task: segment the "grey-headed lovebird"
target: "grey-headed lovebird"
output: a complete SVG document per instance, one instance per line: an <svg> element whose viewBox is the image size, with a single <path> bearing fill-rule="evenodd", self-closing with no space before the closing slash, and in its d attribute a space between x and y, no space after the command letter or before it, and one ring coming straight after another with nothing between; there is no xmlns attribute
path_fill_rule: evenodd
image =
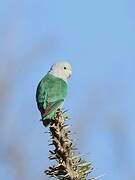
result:
<svg viewBox="0 0 135 180"><path fill-rule="evenodd" d="M41 114L42 119L43 123L45 126L49 125L51 119L52 120L53 120L56 114L56 112L61 106L67 94L67 89L68 87L67 82L70 77L72 73L72 69L70 64L67 62L59 62L55 64L54 64L49 71L41 80L38 85L36 93L36 99L38 108Z"/></svg>

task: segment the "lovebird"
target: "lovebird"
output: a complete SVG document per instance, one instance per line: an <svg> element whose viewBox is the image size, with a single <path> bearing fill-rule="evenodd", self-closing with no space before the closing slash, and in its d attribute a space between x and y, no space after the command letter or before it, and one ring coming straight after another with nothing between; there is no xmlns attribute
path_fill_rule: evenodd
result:
<svg viewBox="0 0 135 180"><path fill-rule="evenodd" d="M67 62L59 62L57 63L52 65L52 66L47 74L42 78L37 87L36 94L36 98L37 106L41 114L41 121L42 121L44 126L48 126L50 124L51 120L53 120L56 114L56 111L60 108L63 103L65 98L67 95L68 86L67 83L68 79L71 77L72 71L71 65Z"/></svg>

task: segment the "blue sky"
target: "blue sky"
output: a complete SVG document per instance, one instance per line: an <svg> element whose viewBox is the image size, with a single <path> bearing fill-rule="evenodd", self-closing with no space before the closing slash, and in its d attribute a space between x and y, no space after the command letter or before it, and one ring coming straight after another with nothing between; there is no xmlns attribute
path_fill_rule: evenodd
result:
<svg viewBox="0 0 135 180"><path fill-rule="evenodd" d="M1 57L0 64L0 70L3 77L8 77L10 84L9 90L10 94L7 107L5 132L4 146L6 149L11 142L17 139L20 143L21 150L25 152L25 158L28 162L27 173L26 179L43 179L42 170L48 166L47 153L48 155L48 138L38 120L40 117L36 107L35 98L35 94L37 83L48 70L53 63L62 59L69 60L73 67L73 75L69 84L69 93L64 105L73 119L69 123L71 124L73 132L76 132L78 138L77 145L81 153L86 153L88 160L92 161L95 168L93 175L97 176L106 173L104 180L117 180L121 179L126 180L134 179L135 175L134 171L135 155L135 142L134 138L135 134L134 110L135 100L135 87L134 82L135 70L135 10L135 2L131 0L117 0L109 1L105 0L101 1L95 0L75 1L59 1L28 0L20 1L6 0L0 3L0 37L1 35L0 50ZM13 167L2 161L0 164L0 179L9 180L15 179L15 173ZM7 174L10 168L11 175ZM34 174L30 172L34 170Z"/></svg>

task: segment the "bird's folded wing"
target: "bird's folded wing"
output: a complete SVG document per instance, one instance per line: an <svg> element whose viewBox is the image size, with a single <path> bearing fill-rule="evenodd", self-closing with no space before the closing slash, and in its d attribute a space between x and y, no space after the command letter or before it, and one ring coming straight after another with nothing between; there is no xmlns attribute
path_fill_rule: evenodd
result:
<svg viewBox="0 0 135 180"><path fill-rule="evenodd" d="M62 99L54 102L50 102L48 103L44 113L45 117L46 116L53 112L54 111L55 111L59 108L61 104L64 100Z"/></svg>

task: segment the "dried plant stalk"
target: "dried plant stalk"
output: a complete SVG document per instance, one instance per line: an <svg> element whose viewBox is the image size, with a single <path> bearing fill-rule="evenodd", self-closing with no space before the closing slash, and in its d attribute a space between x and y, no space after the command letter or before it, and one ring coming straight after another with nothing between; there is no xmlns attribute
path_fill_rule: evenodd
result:
<svg viewBox="0 0 135 180"><path fill-rule="evenodd" d="M87 180L87 176L92 170L93 169L91 163L88 163L79 156L77 156L75 155L76 149L74 148L72 138L71 140L70 135L69 126L65 124L65 119L67 119L67 118L63 112L59 109L56 114L56 118L51 121L49 129L49 132L51 136L51 144L49 144L54 146L54 150L50 150L49 153L50 151L49 159L51 160L55 160L56 162L56 164L52 166L50 166L48 170L45 171L45 174L60 180ZM94 178L90 179L88 180L94 180Z"/></svg>

